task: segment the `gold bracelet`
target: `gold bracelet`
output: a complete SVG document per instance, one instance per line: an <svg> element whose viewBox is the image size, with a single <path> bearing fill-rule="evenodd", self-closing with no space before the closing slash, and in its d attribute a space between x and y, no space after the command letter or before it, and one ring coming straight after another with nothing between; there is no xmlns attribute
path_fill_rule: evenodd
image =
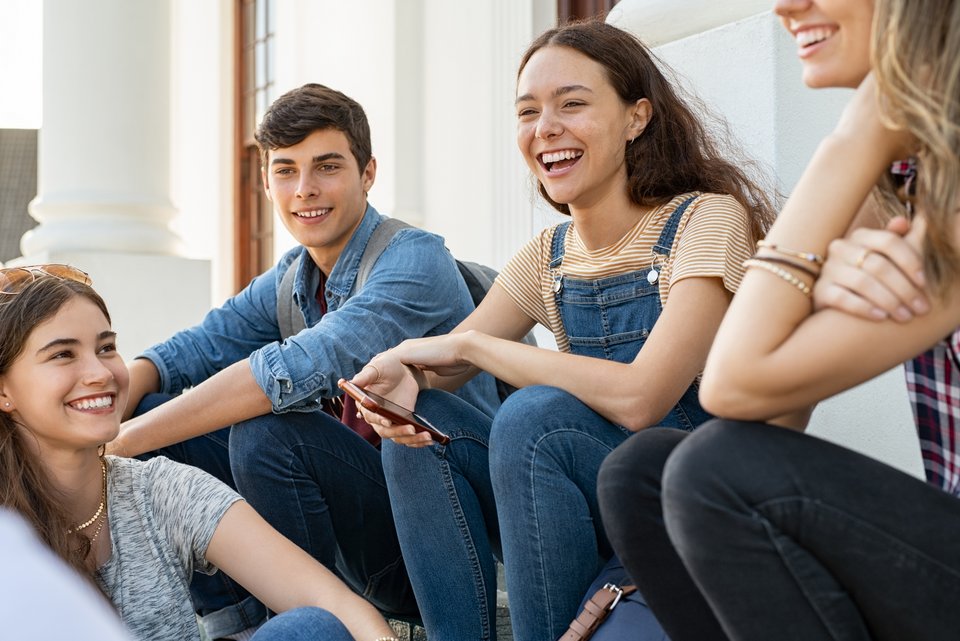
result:
<svg viewBox="0 0 960 641"><path fill-rule="evenodd" d="M821 266L824 262L824 256L810 252L799 251L783 247L777 244L762 239L757 242L757 248L765 248L771 251L801 259Z"/></svg>
<svg viewBox="0 0 960 641"><path fill-rule="evenodd" d="M786 270L773 264L764 261L760 259L748 259L743 264L745 268L757 267L777 276L783 280L791 284L808 298L812 296L812 292L811 287L793 274Z"/></svg>
<svg viewBox="0 0 960 641"><path fill-rule="evenodd" d="M806 274L812 278L816 279L819 275L819 267L813 266L813 267L802 264L790 259L777 256L758 255L753 255L752 259L774 264L782 265Z"/></svg>
<svg viewBox="0 0 960 641"><path fill-rule="evenodd" d="M383 636L375 639L372 641L399 641L398 637L392 636Z"/></svg>

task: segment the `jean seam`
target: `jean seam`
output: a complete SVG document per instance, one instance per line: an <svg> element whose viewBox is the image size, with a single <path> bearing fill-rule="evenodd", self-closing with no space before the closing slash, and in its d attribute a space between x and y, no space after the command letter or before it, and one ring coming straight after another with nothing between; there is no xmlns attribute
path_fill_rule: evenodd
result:
<svg viewBox="0 0 960 641"><path fill-rule="evenodd" d="M475 544L470 532L455 486L449 464L445 456L448 446L438 446L435 453L440 463L441 476L452 507L455 520L467 549L467 553L470 560L471 569L474 579L474 586L478 588L478 602L481 609L480 616L482 639L490 639L490 622L491 614L487 609L487 589ZM475 437L462 437L457 438L467 438L479 442L483 442Z"/></svg>
<svg viewBox="0 0 960 641"><path fill-rule="evenodd" d="M867 521L851 515L848 511L827 503L820 499L813 499L800 495L785 497L780 497L758 503L753 509L756 515L765 522L773 526L772 521L761 511L766 508L793 502L828 511L847 521L856 523L859 527L868 530L875 536L884 540L887 545L894 546L899 552L920 558L946 572L956 576L960 581L960 573L936 559L929 556L921 550L906 544L898 538L891 535Z"/></svg>
<svg viewBox="0 0 960 641"><path fill-rule="evenodd" d="M803 507L812 506L834 514L835 518L839 517L866 529L900 552L908 552L908 556L917 556L960 578L960 573L930 557L914 547L906 545L899 539L890 535L868 522L849 514L846 510L827 504L822 501L803 496L793 496L789 497L780 497L759 503L752 508L753 515L762 525L772 546L777 552L783 565L792 577L826 631L835 639L844 638L842 632L835 631L831 622L821 611L820 599L809 591L807 583L796 574L793 564L788 561L788 556L778 541L776 534L784 530L773 523L760 509L791 503L796 503ZM793 536L785 535L792 540ZM852 594L849 599L854 600Z"/></svg>
<svg viewBox="0 0 960 641"><path fill-rule="evenodd" d="M531 502L534 510L533 521L536 526L536 536L537 556L540 561L537 571L539 575L538 579L542 588L541 591L544 595L544 610L546 614L548 623L553 621L554 616L553 609L547 594L546 587L545 571L542 559L544 558L543 550L538 506L539 502L536 495L536 467L535 462L537 458L541 444L549 437L562 434L571 433L590 438L605 448L608 445L601 440L593 438L590 434L580 430L570 429L554 430L542 435L533 442L532 453L530 460L530 474L529 478ZM614 447L609 447L609 451L613 451Z"/></svg>

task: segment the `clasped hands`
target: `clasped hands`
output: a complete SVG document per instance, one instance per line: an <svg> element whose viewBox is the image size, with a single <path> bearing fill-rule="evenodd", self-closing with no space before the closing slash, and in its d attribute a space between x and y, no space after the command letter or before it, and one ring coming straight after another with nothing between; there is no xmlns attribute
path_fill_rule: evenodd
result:
<svg viewBox="0 0 960 641"><path fill-rule="evenodd" d="M875 321L892 320L903 323L930 311L930 300L923 268L922 243L925 227L922 217L911 222L903 217L896 217L889 222L885 229L857 229L846 238L836 239L829 246L826 262L814 287L813 298L815 311L831 308L862 318Z"/></svg>

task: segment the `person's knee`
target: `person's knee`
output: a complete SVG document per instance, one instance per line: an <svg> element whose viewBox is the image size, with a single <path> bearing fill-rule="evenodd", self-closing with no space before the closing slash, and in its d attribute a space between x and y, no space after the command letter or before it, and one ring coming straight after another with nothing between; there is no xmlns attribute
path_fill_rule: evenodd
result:
<svg viewBox="0 0 960 641"><path fill-rule="evenodd" d="M575 409L569 406L575 405L577 411L583 407L583 403L570 394L558 388L546 386L532 386L517 390L506 399L493 420L490 439L491 457L498 457L494 453L506 457L516 454L521 449L523 443L539 439L554 429L559 423L557 417L570 417Z"/></svg>
<svg viewBox="0 0 960 641"><path fill-rule="evenodd" d="M264 460L279 454L286 456L288 451L302 429L283 415L268 414L237 423L230 429L229 450L231 464L235 476Z"/></svg>
<svg viewBox="0 0 960 641"><path fill-rule="evenodd" d="M518 390L508 397L494 418L491 430L489 450L490 473L495 486L505 487L511 484L520 476L528 476L532 467L544 464L553 459L564 459L579 435L579 427L587 423L586 416L581 422L576 417L587 409L577 398L558 388L546 386L533 386ZM576 423L575 429L569 429L572 423Z"/></svg>
<svg viewBox="0 0 960 641"><path fill-rule="evenodd" d="M755 469L757 454L754 450L756 431L751 428L754 424L719 419L709 422L688 437L678 446L665 465L663 477L663 502L665 516L673 533L684 529L707 532L710 528L710 520L715 516L737 508L753 484L763 482ZM764 429L779 429L764 426Z"/></svg>
<svg viewBox="0 0 960 641"><path fill-rule="evenodd" d="M660 512L659 508L663 470L670 455L689 433L671 428L649 428L632 436L610 454L604 461L598 473L598 497L603 514L615 515L624 512L634 513L645 504L657 506L656 513Z"/></svg>
<svg viewBox="0 0 960 641"><path fill-rule="evenodd" d="M339 619L329 612L323 609L315 607L303 607L290 610L270 619L267 623L262 626L253 637L253 641L305 641L315 639L324 639L332 641L346 641L352 639L348 631Z"/></svg>
<svg viewBox="0 0 960 641"><path fill-rule="evenodd" d="M539 425L549 421L554 415L562 415L564 405L570 403L583 404L576 397L556 387L538 385L523 388L514 392L503 402L494 419L494 433L508 439L516 433L522 434L526 428L528 432L531 425Z"/></svg>
<svg viewBox="0 0 960 641"><path fill-rule="evenodd" d="M390 440L383 440L381 447L381 459L386 480L389 487L404 487L410 473L415 473L423 466L429 464L431 459L435 459L436 455L433 450L436 446L416 448L396 443Z"/></svg>
<svg viewBox="0 0 960 641"><path fill-rule="evenodd" d="M457 397L445 390L433 389L427 389L421 391L417 397L416 406L416 411L425 416L430 417L438 413L446 412L453 399Z"/></svg>

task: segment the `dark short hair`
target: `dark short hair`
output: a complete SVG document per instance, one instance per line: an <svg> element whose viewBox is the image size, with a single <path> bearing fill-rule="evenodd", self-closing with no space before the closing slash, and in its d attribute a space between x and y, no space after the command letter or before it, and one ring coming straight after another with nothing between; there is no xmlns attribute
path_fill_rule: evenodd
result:
<svg viewBox="0 0 960 641"><path fill-rule="evenodd" d="M334 129L342 132L347 138L352 152L362 173L372 157L372 149L369 125L366 115L361 105L341 92L317 83L308 83L281 96L269 107L255 133L255 138L260 150L261 161L266 167L268 151L294 146L317 130Z"/></svg>

